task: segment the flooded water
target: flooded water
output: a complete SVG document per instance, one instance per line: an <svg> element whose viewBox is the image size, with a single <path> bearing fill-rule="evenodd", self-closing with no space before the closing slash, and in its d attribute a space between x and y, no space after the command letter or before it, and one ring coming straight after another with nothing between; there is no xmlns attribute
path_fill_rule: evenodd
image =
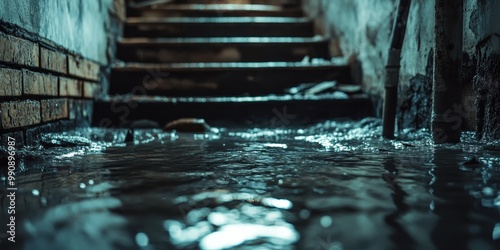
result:
<svg viewBox="0 0 500 250"><path fill-rule="evenodd" d="M135 143L123 143L127 131L119 130L87 129L62 135L50 135L43 141L46 148L18 152L22 157L17 161L16 226L16 244L8 242L2 229L1 249L295 249L303 250L377 249L499 249L500 235L500 144L481 144L474 141L472 134L465 134L463 143L452 145L433 145L427 131L412 131L399 135L400 141L381 140L380 120L368 119L359 122L328 122L305 128L277 128L245 129L219 128L214 133L203 135L168 133L157 130L135 131ZM1 228L7 224L9 200L5 191L0 198L2 209ZM2 173L2 191L7 187L7 173Z"/></svg>

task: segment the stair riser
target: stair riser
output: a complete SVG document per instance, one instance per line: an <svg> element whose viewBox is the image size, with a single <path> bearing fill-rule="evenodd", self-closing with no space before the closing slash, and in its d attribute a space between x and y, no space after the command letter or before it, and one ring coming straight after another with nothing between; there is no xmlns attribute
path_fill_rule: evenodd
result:
<svg viewBox="0 0 500 250"><path fill-rule="evenodd" d="M140 94L174 96L240 96L245 94L254 95L262 95L274 93L278 94L284 93L284 89L295 86L302 83L327 81L328 80L336 80L342 83L350 82L351 79L348 66L333 69L329 68L307 69L274 69L258 68L234 70L224 70L226 69L195 71L176 71L170 72L167 70L162 71L161 74L147 71L138 71L134 72L126 71L113 72L111 80L110 94ZM154 74L160 77L155 79Z"/></svg>
<svg viewBox="0 0 500 250"><path fill-rule="evenodd" d="M131 9L129 12L128 16L133 16L140 17L138 16L151 17L260 17L300 17L305 14L300 10L291 10L269 11L262 11L240 10L176 10L163 10L159 9L135 10Z"/></svg>
<svg viewBox="0 0 500 250"><path fill-rule="evenodd" d="M301 22L299 23L179 23L157 24L128 24L124 31L126 37L163 37L167 38L180 37L310 37L314 36L313 22Z"/></svg>
<svg viewBox="0 0 500 250"><path fill-rule="evenodd" d="M118 51L118 59L130 62L147 62L158 63L181 62L253 62L276 61L300 61L306 56L313 58L329 58L328 45L326 41L319 43L310 43L296 44L292 43L278 44L192 44L154 45L120 45Z"/></svg>
<svg viewBox="0 0 500 250"><path fill-rule="evenodd" d="M106 102L96 102L93 121L95 126L116 127L120 126L122 119L131 120L137 120L146 119L156 121L162 126L173 120L181 118L203 118L212 126L224 126L230 123L237 123L240 127L247 125L273 127L286 127L304 125L326 120L345 118L356 119L374 115L372 102L368 99L336 100L304 100L298 101L244 102L198 103L176 103Z"/></svg>

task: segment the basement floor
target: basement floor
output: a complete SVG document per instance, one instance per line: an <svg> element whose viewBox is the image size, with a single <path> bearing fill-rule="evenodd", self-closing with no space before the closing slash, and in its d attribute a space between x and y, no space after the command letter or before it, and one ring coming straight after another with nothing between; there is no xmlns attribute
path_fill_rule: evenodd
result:
<svg viewBox="0 0 500 250"><path fill-rule="evenodd" d="M381 129L380 120L368 118L360 121L331 121L303 128L288 127L272 128L219 128L208 134L172 133L159 130L136 130L132 143L123 143L127 131L118 129L88 129L47 136L43 148L19 152L16 207L17 225L16 246L20 249L65 249L70 245L77 249L410 249L498 249L500 236L500 146L475 142L471 133L464 133L463 142L455 145L434 145L427 131L411 131L398 135L398 142L380 139ZM9 201L5 198L0 201L3 221L6 216ZM6 176L3 172L1 186L7 187Z"/></svg>

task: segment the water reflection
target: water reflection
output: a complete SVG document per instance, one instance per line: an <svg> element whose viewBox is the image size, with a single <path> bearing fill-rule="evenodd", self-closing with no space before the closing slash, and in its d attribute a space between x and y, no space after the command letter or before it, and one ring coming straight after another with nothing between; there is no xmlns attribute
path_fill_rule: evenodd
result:
<svg viewBox="0 0 500 250"><path fill-rule="evenodd" d="M199 241L199 247L202 249L228 249L248 243L260 240L268 241L277 246L287 246L297 241L299 237L297 232L292 225L288 223L284 220L283 215L279 210L248 204L244 204L231 209L225 206L218 206L214 208L204 208L194 209L188 212L185 217L186 225L182 221L168 220L164 222L164 226L173 244L178 247L182 247Z"/></svg>
<svg viewBox="0 0 500 250"><path fill-rule="evenodd" d="M484 186L493 185L498 189L498 174L495 181L489 178L484 178L481 173L485 171L491 173L488 169L483 169L482 165L475 165L470 168L463 164L467 158L463 154L462 150L442 148L436 148L434 151L433 162L434 166L432 172L434 177L431 187L433 195L440 200L434 203L434 207L433 211L438 217L437 223L431 233L432 238L437 248L442 249L446 248L459 249L496 249L488 243L493 239L490 232L494 230L495 224L499 219L499 213L490 209L484 204L486 200L492 200L494 192L493 190L488 191L487 194L482 193ZM446 240L445 235L454 235L454 240ZM452 224L457 226L450 227ZM476 193L481 195L474 195Z"/></svg>
<svg viewBox="0 0 500 250"><path fill-rule="evenodd" d="M415 241L408 231L406 229L404 225L400 220L407 214L410 208L408 204L405 201L408 194L401 186L399 182L400 177L399 172L399 168L396 164L394 157L387 157L383 162L383 166L387 173L383 174L382 177L387 184L387 186L392 190L391 195L393 203L397 209L386 215L385 220L388 226L393 227L393 232L390 237L397 246L398 249L415 249L416 247Z"/></svg>
<svg viewBox="0 0 500 250"><path fill-rule="evenodd" d="M98 249L104 250L111 249L129 249L133 246L127 231L125 230L126 222L125 218L112 213L108 210L121 206L121 202L113 198L103 198L83 201L55 207L46 211L42 218L33 222L29 221L25 223L25 228L27 235L25 249Z"/></svg>
<svg viewBox="0 0 500 250"><path fill-rule="evenodd" d="M87 129L54 137L47 136L50 147L18 152L25 166L18 176L19 187L17 209L21 244L14 246L20 249L100 249L436 249L496 249L500 234L500 152L494 144L486 145L475 143L467 133L464 142L456 145L434 145L425 130L402 133L399 141L387 141L380 138L380 120L366 119L358 122L327 122L306 128L220 129L209 134L194 135L156 130L136 130L133 142L123 143L127 131ZM0 197L3 225L8 205L3 192ZM1 184L6 185L4 173Z"/></svg>

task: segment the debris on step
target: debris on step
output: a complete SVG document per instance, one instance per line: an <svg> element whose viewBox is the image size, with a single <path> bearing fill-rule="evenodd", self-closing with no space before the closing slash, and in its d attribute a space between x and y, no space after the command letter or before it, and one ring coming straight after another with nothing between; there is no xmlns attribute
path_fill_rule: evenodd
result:
<svg viewBox="0 0 500 250"><path fill-rule="evenodd" d="M349 94L357 94L361 93L361 86L357 85L341 84L340 84L335 87L336 90Z"/></svg>
<svg viewBox="0 0 500 250"><path fill-rule="evenodd" d="M334 93L333 91L333 98L338 99L349 99L349 95L343 92L339 91L335 91Z"/></svg>
<svg viewBox="0 0 500 250"><path fill-rule="evenodd" d="M335 81L326 81L328 82L323 82L315 85L307 90L305 93L305 95L316 95L326 91L329 90L333 89L337 84Z"/></svg>
<svg viewBox="0 0 500 250"><path fill-rule="evenodd" d="M290 94L294 95L303 93L305 90L311 88L317 84L315 83L305 83L288 89L287 88L285 92L288 94Z"/></svg>
<svg viewBox="0 0 500 250"><path fill-rule="evenodd" d="M172 131L174 130L178 132L197 133L204 133L211 132L211 127L206 123L204 119L194 118L181 118L168 123L167 123L163 129L165 131Z"/></svg>
<svg viewBox="0 0 500 250"><path fill-rule="evenodd" d="M303 64L312 64L319 65L323 64L332 63L339 65L344 65L349 64L349 60L345 58L341 57L334 57L330 58L330 60L323 58L312 58L308 55L306 55L302 60L300 63Z"/></svg>
<svg viewBox="0 0 500 250"><path fill-rule="evenodd" d="M307 56L305 56L301 62L302 63L307 64L305 63L310 63L310 58L307 54Z"/></svg>
<svg viewBox="0 0 500 250"><path fill-rule="evenodd" d="M304 64L316 64L316 65L320 64L324 64L332 62L335 62L333 61L329 61L323 58L309 58L311 57L307 55L302 59L301 63Z"/></svg>
<svg viewBox="0 0 500 250"><path fill-rule="evenodd" d="M348 99L350 95L358 94L362 93L362 89L360 85L344 84L339 84L335 81L325 81L318 83L305 83L285 90L285 93L297 96L315 96L323 94L333 94L333 96L339 99Z"/></svg>
<svg viewBox="0 0 500 250"><path fill-rule="evenodd" d="M285 92L292 95L297 96L318 96L323 94L327 94L331 95L334 99L349 99L349 93L344 92L337 89L337 81L326 81L319 83L308 83L302 84L298 86L287 89ZM353 87L347 87L344 89L353 92L357 90Z"/></svg>

